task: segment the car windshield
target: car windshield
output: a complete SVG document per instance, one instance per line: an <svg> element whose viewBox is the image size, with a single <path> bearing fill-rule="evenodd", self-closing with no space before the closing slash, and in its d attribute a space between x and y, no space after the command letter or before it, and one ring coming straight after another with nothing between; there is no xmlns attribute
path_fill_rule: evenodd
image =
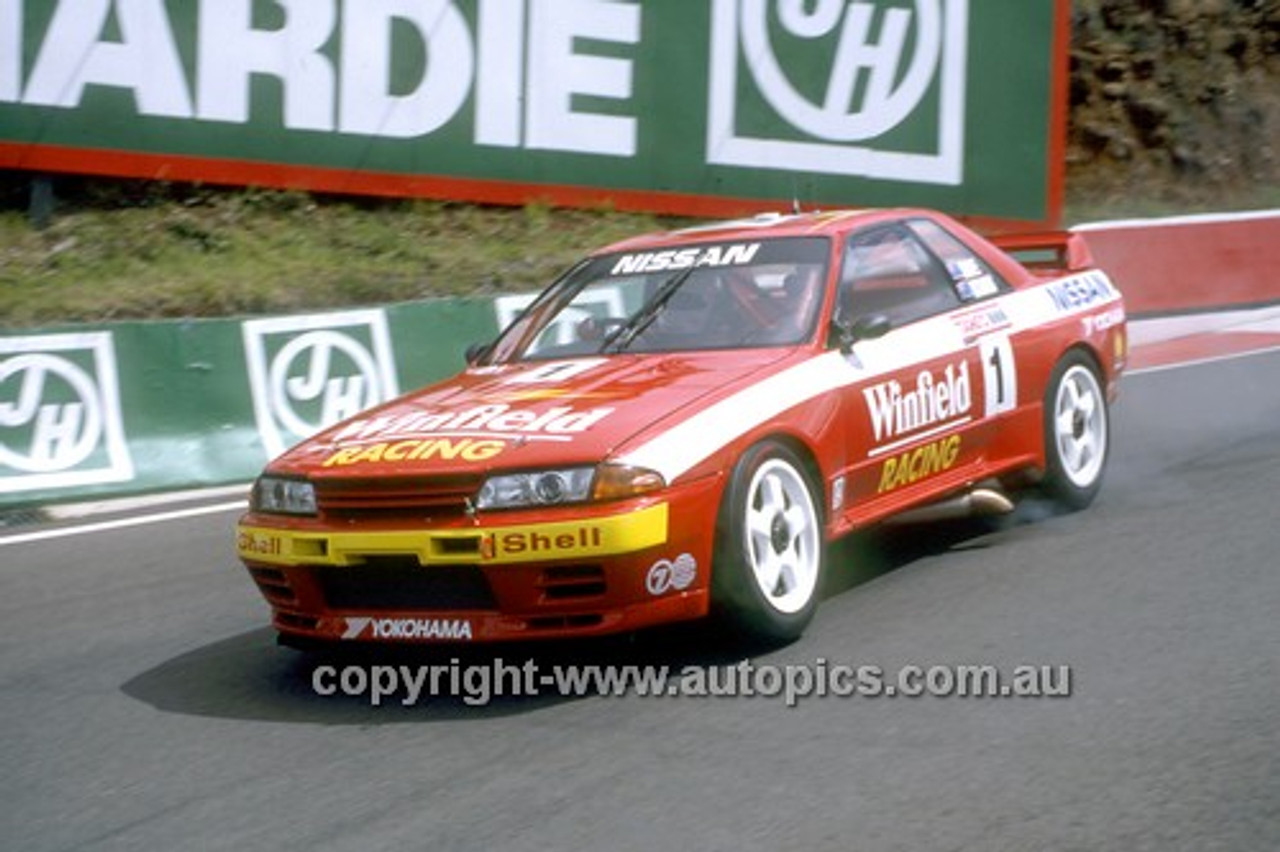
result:
<svg viewBox="0 0 1280 852"><path fill-rule="evenodd" d="M521 312L491 347L488 362L542 360L612 352L660 352L797 345L811 336L823 296L830 250L828 239L815 237L709 243L602 255L581 262L540 295L507 307Z"/></svg>

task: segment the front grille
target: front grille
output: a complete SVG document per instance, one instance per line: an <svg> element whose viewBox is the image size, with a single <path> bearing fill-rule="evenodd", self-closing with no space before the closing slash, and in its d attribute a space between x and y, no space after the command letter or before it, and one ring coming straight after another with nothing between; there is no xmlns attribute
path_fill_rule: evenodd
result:
<svg viewBox="0 0 1280 852"><path fill-rule="evenodd" d="M412 556L369 557L363 564L347 567L326 566L315 570L315 576L328 607L338 610L432 611L483 610L497 609L495 599L481 569L474 565L423 566Z"/></svg>
<svg viewBox="0 0 1280 852"><path fill-rule="evenodd" d="M417 520L441 520L463 516L468 502L482 484L482 474L458 474L448 476L319 479L314 482L320 512L329 519L398 518L413 518Z"/></svg>

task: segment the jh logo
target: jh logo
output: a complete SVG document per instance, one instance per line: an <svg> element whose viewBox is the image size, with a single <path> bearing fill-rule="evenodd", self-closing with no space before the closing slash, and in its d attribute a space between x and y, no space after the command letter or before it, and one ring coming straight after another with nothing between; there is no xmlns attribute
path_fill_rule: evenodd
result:
<svg viewBox="0 0 1280 852"><path fill-rule="evenodd" d="M713 10L707 159L712 163L750 167L808 171L935 184L957 184L962 181L968 0L714 0Z"/></svg>
<svg viewBox="0 0 1280 852"><path fill-rule="evenodd" d="M131 480L134 472L124 436L118 390L114 350L109 332L48 335L0 339L0 491L30 491Z"/></svg>
<svg viewBox="0 0 1280 852"><path fill-rule="evenodd" d="M243 331L256 422L266 450L273 457L308 436L398 394L393 354L384 314L379 309L312 316L276 318L244 322Z"/></svg>

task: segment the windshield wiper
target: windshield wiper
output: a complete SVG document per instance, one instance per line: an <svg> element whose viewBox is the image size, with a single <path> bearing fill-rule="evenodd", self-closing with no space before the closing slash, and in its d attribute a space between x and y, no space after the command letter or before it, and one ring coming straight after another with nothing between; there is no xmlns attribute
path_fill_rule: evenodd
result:
<svg viewBox="0 0 1280 852"><path fill-rule="evenodd" d="M606 337L600 348L601 353L608 351L619 353L625 351L643 331L653 323L675 293L688 279L696 268L692 266L670 277L658 288L650 299L636 314Z"/></svg>

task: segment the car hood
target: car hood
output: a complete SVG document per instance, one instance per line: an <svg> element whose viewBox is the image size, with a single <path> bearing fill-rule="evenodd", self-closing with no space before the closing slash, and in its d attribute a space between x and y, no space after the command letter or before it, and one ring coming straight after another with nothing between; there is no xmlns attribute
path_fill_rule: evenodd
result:
<svg viewBox="0 0 1280 852"><path fill-rule="evenodd" d="M404 396L330 428L290 450L270 465L273 471L317 478L455 474L475 476L496 469L520 469L597 463L625 449L629 443L658 432L702 409L704 405L788 360L794 349L770 349L648 355L632 354L471 368L451 379Z"/></svg>

